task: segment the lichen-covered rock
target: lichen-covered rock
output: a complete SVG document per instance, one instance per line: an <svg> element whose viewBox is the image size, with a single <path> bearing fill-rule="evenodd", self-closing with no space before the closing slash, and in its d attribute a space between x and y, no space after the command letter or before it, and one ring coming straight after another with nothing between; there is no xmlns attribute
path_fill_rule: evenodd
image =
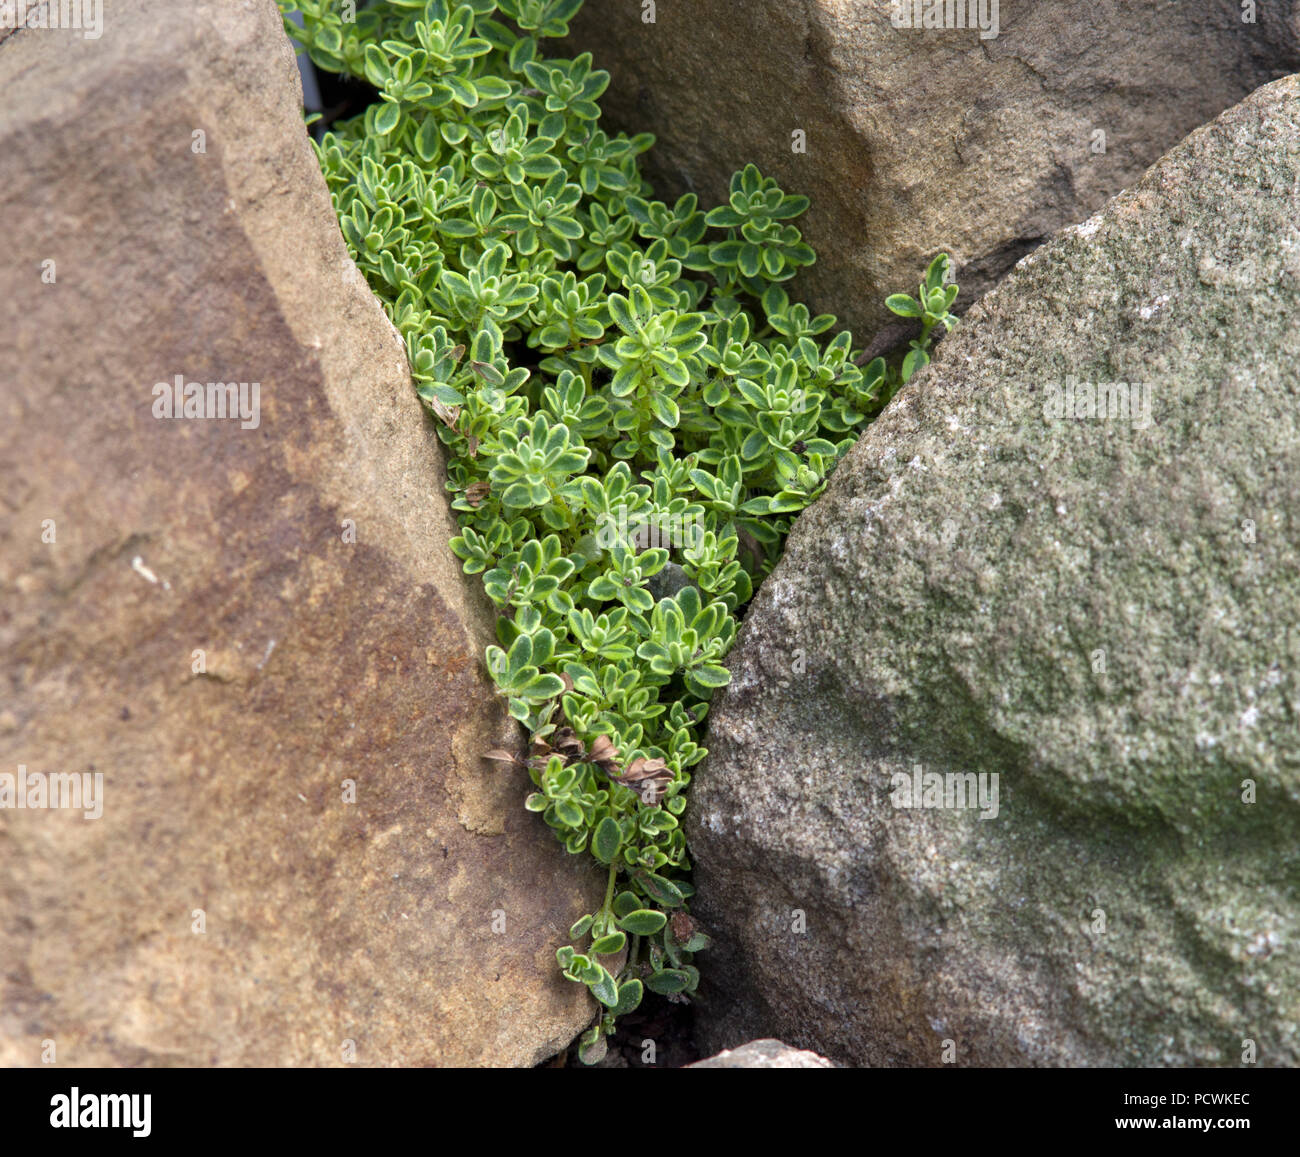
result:
<svg viewBox="0 0 1300 1157"><path fill-rule="evenodd" d="M412 390L400 341L349 259L302 122L295 60L272 0L202 0L178 20L168 0L111 6L102 38L27 29L0 40L0 154L4 159L0 348L0 776L102 775L102 814L0 807L0 1065L56 1063L78 1065L533 1064L567 1044L591 1014L585 991L557 976L553 954L572 920L598 903L600 881L519 806L527 779L480 762L480 752L517 738L480 666L492 619L451 555L442 456ZM213 416L207 383L243 382L246 418ZM203 417L165 414L175 377L203 385Z"/></svg>
<svg viewBox="0 0 1300 1157"><path fill-rule="evenodd" d="M1176 147L1132 189L1025 260L944 343L936 360L866 432L820 501L797 522L784 559L759 592L732 657L734 683L717 704L689 818L700 914L715 935L698 1027L711 1049L768 1034L852 1063L1212 1065L1300 1065L1300 678L1300 86L1299 77L1267 86Z"/></svg>
<svg viewBox="0 0 1300 1157"><path fill-rule="evenodd" d="M687 1066L693 1068L745 1069L754 1068L787 1069L804 1068L835 1068L833 1063L813 1052L794 1049L777 1040L766 1039L750 1042L733 1050L724 1050L716 1055Z"/></svg>
<svg viewBox="0 0 1300 1157"><path fill-rule="evenodd" d="M1055 231L1096 211L1184 136L1265 83L1300 68L1294 0L1274 0L1249 7L1257 22L1245 23L1239 0L1043 0L982 6L994 38L970 28L894 28L891 0L732 0L589 0L574 24L574 50L589 50L613 78L602 104L613 123L634 132L653 131L660 142L645 160L661 194L695 191L710 204L722 203L731 173L751 161L813 204L801 224L820 261L800 279L799 294L852 324L864 339L891 317L882 306L885 295L914 289L930 258L943 249L955 255L963 290L958 309L976 300L1023 255Z"/></svg>

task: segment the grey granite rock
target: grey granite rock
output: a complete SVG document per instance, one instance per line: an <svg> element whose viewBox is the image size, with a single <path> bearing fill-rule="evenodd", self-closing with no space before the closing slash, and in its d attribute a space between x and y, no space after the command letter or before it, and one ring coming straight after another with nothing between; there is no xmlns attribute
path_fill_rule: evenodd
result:
<svg viewBox="0 0 1300 1157"><path fill-rule="evenodd" d="M759 593L731 659L735 681L717 703L688 821L699 888L696 910L714 934L697 1028L710 1049L769 1034L855 1064L1300 1064L1300 524L1300 79L1288 78L1265 87L1172 150L1135 187L1022 262L943 345L937 359L866 432L820 501L798 521L781 564ZM999 791L988 807L900 807L915 775L972 776L959 786Z"/></svg>

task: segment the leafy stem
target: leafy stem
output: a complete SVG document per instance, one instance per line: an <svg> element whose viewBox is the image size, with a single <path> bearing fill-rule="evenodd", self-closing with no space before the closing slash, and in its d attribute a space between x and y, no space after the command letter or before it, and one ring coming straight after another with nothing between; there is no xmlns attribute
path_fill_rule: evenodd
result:
<svg viewBox="0 0 1300 1157"><path fill-rule="evenodd" d="M690 912L693 890L682 819L713 696L731 680L725 664L743 610L777 558L793 519L816 499L870 418L928 361L935 338L954 324L948 256L932 261L916 294L889 297L889 310L918 322L919 334L901 360L864 359L834 318L789 299L789 282L816 259L795 223L809 205L749 164L733 176L726 203L705 211L691 193L670 204L655 199L637 164L654 139L600 130L598 102L610 79L587 56L547 58L542 43L564 35L582 0L372 0L347 21L332 0L283 0L288 30L323 69L365 77L381 96L363 115L336 124L315 147L349 250L404 340L416 387L449 453L446 484L460 529L450 547L497 608L496 641L485 651L486 670L509 712L527 732L527 752L497 750L486 757L525 769L534 787L523 802L574 855L592 855L608 872L601 908L576 920L555 958L565 978L585 986L600 1008L578 1049L583 1061L599 1061L617 1018L637 1008L647 989L675 1002L690 1000L700 984L694 958L710 941Z"/></svg>

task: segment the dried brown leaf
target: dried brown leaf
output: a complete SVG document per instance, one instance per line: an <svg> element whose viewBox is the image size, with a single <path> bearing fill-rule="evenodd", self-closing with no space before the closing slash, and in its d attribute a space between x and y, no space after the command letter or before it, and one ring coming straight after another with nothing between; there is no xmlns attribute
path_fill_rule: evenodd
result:
<svg viewBox="0 0 1300 1157"><path fill-rule="evenodd" d="M685 944L697 929L697 924L687 913L677 912L672 915L669 920L670 929L673 937L678 943Z"/></svg>
<svg viewBox="0 0 1300 1157"><path fill-rule="evenodd" d="M435 397L429 400L429 405L437 417L449 428L455 430L460 413L460 407L447 405Z"/></svg>
<svg viewBox="0 0 1300 1157"><path fill-rule="evenodd" d="M590 761L599 765L608 774L612 774L612 769L616 769L616 763L619 753L608 736L600 735L592 742L588 755Z"/></svg>
<svg viewBox="0 0 1300 1157"><path fill-rule="evenodd" d="M671 779L673 774L668 770L666 762L663 758L648 759L644 757L638 757L628 767L620 777L622 781L629 784L652 778Z"/></svg>
<svg viewBox="0 0 1300 1157"><path fill-rule="evenodd" d="M663 758L648 759L644 757L637 757L622 774L609 773L611 778L627 786L637 794L644 805L653 807L658 805L664 791L673 778L673 773Z"/></svg>
<svg viewBox="0 0 1300 1157"><path fill-rule="evenodd" d="M558 729L552 738L552 744L555 750L565 758L566 763L573 763L586 758L585 748L573 729L567 726Z"/></svg>

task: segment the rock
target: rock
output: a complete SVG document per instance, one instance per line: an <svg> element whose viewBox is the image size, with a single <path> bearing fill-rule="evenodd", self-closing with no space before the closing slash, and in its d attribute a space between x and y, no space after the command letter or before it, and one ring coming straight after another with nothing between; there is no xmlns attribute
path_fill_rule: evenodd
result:
<svg viewBox="0 0 1300 1157"><path fill-rule="evenodd" d="M613 78L602 104L614 126L658 135L646 169L661 196L695 190L708 206L724 201L731 173L752 161L791 191L811 196L812 209L800 223L820 262L800 278L800 295L854 327L863 345L889 319L882 302L889 293L913 292L930 258L943 249L954 255L963 291L957 307L963 310L1051 233L1096 211L1183 137L1266 82L1300 68L1296 6L1289 0L1254 5L1257 23L1245 24L1238 0L1171 5L1164 0L1051 0L998 6L998 36L984 40L975 29L895 29L888 0L695 0L649 4L590 0L574 23L573 51L589 50Z"/></svg>
<svg viewBox="0 0 1300 1157"><path fill-rule="evenodd" d="M694 586L684 567L670 561L647 581L647 587L656 600L673 597L686 588Z"/></svg>
<svg viewBox="0 0 1300 1157"><path fill-rule="evenodd" d="M778 1040L768 1039L753 1041L734 1050L726 1050L716 1055L687 1066L691 1068L746 1069L753 1068L780 1069L803 1068L835 1068L834 1063L812 1052L793 1049Z"/></svg>
<svg viewBox="0 0 1300 1157"><path fill-rule="evenodd" d="M0 153L6 158L0 340L0 644L5 682L0 774L102 774L102 819L72 811L0 810L0 1065L39 1065L46 1039L66 1065L336 1065L352 1046L357 1065L532 1065L566 1045L592 1014L585 991L559 978L552 958L571 921L600 902L600 880L520 807L527 776L494 770L479 753L520 739L481 672L491 613L450 553L443 458L412 390L399 340L348 257L301 119L296 64L272 0L202 0L177 21L166 0L145 0L113 10L103 39L21 30L0 43ZM261 385L250 421L155 418L154 383L248 381Z"/></svg>
<svg viewBox="0 0 1300 1157"><path fill-rule="evenodd" d="M1300 327L1300 76L1269 85L1186 140L1100 214L1029 256L947 339L936 360L865 433L821 500L797 522L780 565L761 588L730 659L734 682L717 703L689 817L700 917L714 937L696 1029L708 1049L770 1034L848 1063L879 1065L1213 1065L1300 1064L1300 909L1294 885L1300 865L1300 533ZM998 809L898 808L914 772L979 776ZM1132 384L1092 399L1075 384L1074 419L1060 416L1066 381Z"/></svg>

